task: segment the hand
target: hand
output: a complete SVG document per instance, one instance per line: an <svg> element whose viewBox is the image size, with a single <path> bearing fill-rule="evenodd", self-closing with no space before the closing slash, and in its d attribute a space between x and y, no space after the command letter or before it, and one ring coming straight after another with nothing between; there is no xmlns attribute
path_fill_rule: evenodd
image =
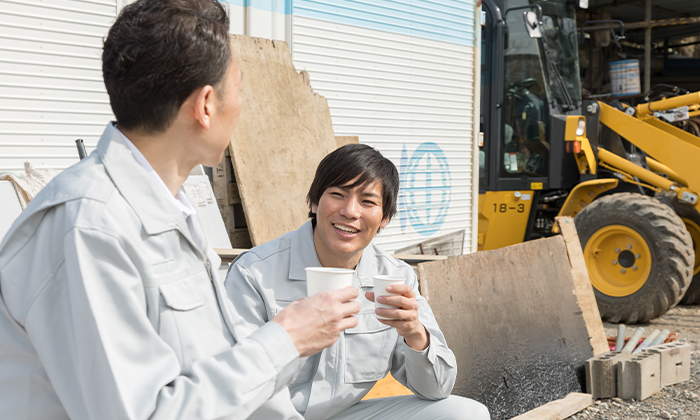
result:
<svg viewBox="0 0 700 420"><path fill-rule="evenodd" d="M409 285L403 284L387 285L387 291L393 293L398 293L398 296L378 296L378 303L380 303L398 307L395 309L379 308L375 309L375 313L393 320L386 320L378 319L381 323L395 327L399 335L403 336L406 343L414 350L421 351L427 348L430 344L428 332L418 318L418 304L415 294ZM374 303L374 292L366 292L365 297Z"/></svg>
<svg viewBox="0 0 700 420"><path fill-rule="evenodd" d="M271 321L278 323L287 331L299 353L300 357L310 356L334 344L338 338L340 332L346 329L355 327L359 321L353 315L360 311L360 303L350 300L357 298L359 293L357 288L350 286L345 288L323 292L308 298L297 300L276 315Z"/></svg>

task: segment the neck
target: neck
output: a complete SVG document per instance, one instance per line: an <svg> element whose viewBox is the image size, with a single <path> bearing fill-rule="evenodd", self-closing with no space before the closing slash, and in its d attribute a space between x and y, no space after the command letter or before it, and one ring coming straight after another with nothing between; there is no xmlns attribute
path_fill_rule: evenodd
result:
<svg viewBox="0 0 700 420"><path fill-rule="evenodd" d="M322 240L316 229L314 229L313 237L314 247L319 261L323 267L354 269L358 264L362 255L362 250L361 250L354 254L346 255L339 255L331 252L322 245Z"/></svg>
<svg viewBox="0 0 700 420"><path fill-rule="evenodd" d="M126 136L143 155L162 180L170 192L175 196L189 175L190 171L196 166L196 162L191 158L192 154L187 153L186 143L182 142L179 136L175 135L170 128L163 133L151 134L146 134L142 133L137 130L129 130L118 127L121 132Z"/></svg>

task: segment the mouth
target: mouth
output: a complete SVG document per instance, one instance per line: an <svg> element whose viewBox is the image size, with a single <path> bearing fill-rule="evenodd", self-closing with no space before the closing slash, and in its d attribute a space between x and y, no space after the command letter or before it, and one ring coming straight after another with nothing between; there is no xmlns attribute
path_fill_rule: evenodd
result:
<svg viewBox="0 0 700 420"><path fill-rule="evenodd" d="M338 224L333 224L334 228L341 231L341 232L349 234L352 234L360 232L359 230L354 228Z"/></svg>

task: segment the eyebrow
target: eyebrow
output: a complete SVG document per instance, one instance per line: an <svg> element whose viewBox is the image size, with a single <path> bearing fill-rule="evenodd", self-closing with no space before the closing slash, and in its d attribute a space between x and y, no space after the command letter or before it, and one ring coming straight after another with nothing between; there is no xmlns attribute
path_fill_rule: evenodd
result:
<svg viewBox="0 0 700 420"><path fill-rule="evenodd" d="M359 195L366 197L370 197L378 199L381 199L381 195L373 192L362 191ZM345 186L336 186L335 188L341 189L342 190L346 192L351 190L349 189L347 185Z"/></svg>

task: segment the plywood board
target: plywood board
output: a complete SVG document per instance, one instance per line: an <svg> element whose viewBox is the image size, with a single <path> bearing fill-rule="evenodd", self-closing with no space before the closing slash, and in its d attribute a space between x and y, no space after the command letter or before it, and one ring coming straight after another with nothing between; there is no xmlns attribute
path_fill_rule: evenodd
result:
<svg viewBox="0 0 700 420"><path fill-rule="evenodd" d="M579 237L576 230L574 220L570 217L557 217L557 222L566 245L578 302L581 309L595 357L610 350L608 344L607 339L587 269L581 246Z"/></svg>
<svg viewBox="0 0 700 420"><path fill-rule="evenodd" d="M241 95L243 103L240 121L233 134L230 149L235 176L253 245L259 245L297 228L308 219L308 207L305 200L317 166L323 157L335 149L337 145L326 99L314 92L301 74L297 73L294 67L288 45L283 42L237 35L231 35L231 45L238 58L243 75Z"/></svg>
<svg viewBox="0 0 700 420"><path fill-rule="evenodd" d="M339 148L349 144L358 144L359 142L359 137L357 136L335 136L337 148L338 147Z"/></svg>
<svg viewBox="0 0 700 420"><path fill-rule="evenodd" d="M475 399L488 407L494 420L508 419L573 392L582 392L585 383L584 362L593 355L586 328L577 299L565 243L561 235L490 251L484 251L418 265L421 293L427 298L447 341L457 358L458 372L453 394Z"/></svg>

